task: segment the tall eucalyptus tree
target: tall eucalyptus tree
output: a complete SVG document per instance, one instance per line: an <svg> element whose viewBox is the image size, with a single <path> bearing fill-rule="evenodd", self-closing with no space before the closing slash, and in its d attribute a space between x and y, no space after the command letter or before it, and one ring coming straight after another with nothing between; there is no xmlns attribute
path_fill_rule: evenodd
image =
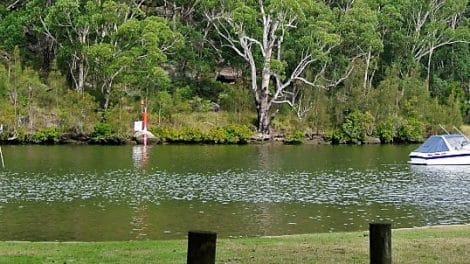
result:
<svg viewBox="0 0 470 264"><path fill-rule="evenodd" d="M72 81L74 88L78 91L82 92L88 83L89 66L86 55L86 49L92 45L98 43L105 43L109 42L110 36L117 28L121 24L133 16L134 12L140 11L129 7L126 3L110 0L97 1L75 0L57 0L47 9L45 16L39 18L42 25L42 31L54 40L58 47L58 60L61 68L67 70L67 74Z"/></svg>
<svg viewBox="0 0 470 264"><path fill-rule="evenodd" d="M258 120L257 129L261 137L270 137L270 122L277 112L273 109L273 105L285 103L293 105L295 98L295 93L291 91L293 82L302 82L312 86L324 87L326 85L323 76L324 67L319 67L318 73L313 80L307 80L303 75L307 67L315 63L323 65L328 59L328 55L332 49L340 43L340 37L335 32L335 27L333 23L334 16L330 9L322 2L306 0L263 0L211 1L203 1L202 5L205 9L205 16L211 23L220 38L221 47L231 49L248 64L251 80L251 87L257 108Z"/></svg>
<svg viewBox="0 0 470 264"><path fill-rule="evenodd" d="M400 10L402 21L403 36L401 39L407 47L413 60L418 63L425 59L426 79L429 88L430 74L432 61L435 51L443 47L461 43L470 44L470 28L469 19L466 15L469 11L469 0L455 0L451 1L441 0L413 0L411 1L402 1L396 4Z"/></svg>

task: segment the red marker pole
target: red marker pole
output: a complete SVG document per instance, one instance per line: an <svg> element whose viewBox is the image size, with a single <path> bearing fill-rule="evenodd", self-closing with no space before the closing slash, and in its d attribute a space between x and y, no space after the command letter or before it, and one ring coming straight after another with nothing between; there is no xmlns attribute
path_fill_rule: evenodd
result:
<svg viewBox="0 0 470 264"><path fill-rule="evenodd" d="M148 116L146 103L144 99L141 100L141 105L143 109L142 114L142 125L143 125L142 129L144 133L144 146L148 145L147 144L147 132L148 124L147 126L148 120Z"/></svg>
<svg viewBox="0 0 470 264"><path fill-rule="evenodd" d="M147 108L145 105L143 115L143 123L144 139L144 146L148 145L147 144L147 123L148 119Z"/></svg>

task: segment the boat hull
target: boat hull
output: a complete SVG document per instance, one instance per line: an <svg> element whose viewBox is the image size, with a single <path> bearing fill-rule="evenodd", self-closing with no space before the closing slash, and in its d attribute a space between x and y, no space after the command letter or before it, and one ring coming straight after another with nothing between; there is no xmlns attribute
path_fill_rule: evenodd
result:
<svg viewBox="0 0 470 264"><path fill-rule="evenodd" d="M409 163L415 165L470 165L470 152L466 152L464 153L430 153L426 154L420 153L410 153L410 159Z"/></svg>

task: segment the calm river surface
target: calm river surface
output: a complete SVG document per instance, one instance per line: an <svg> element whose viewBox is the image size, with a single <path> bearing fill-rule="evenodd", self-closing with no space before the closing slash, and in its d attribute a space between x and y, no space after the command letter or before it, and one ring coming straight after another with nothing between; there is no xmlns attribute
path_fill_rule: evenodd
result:
<svg viewBox="0 0 470 264"><path fill-rule="evenodd" d="M143 146L2 146L7 169L0 169L0 240L32 240L88 241L184 238L188 230L198 229L217 231L221 237L230 237L363 230L367 230L369 221L391 221L394 228L442 224L470 223L470 167L415 167L407 164L408 153L417 146L345 146L311 145L290 146L278 145L216 146L159 145L149 147L144 151Z"/></svg>

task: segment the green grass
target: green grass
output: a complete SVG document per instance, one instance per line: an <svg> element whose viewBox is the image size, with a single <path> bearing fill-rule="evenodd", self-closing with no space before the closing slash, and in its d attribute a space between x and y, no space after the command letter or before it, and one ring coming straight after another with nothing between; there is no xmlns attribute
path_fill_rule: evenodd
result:
<svg viewBox="0 0 470 264"><path fill-rule="evenodd" d="M233 239L218 239L217 244L217 263L369 263L369 249L367 231L362 232L313 234L274 237L247 238ZM185 263L187 240L171 240L169 241L134 241L112 242L0 242L0 263L171 263ZM394 263L470 263L470 225L454 226L408 229L392 230L392 251Z"/></svg>

